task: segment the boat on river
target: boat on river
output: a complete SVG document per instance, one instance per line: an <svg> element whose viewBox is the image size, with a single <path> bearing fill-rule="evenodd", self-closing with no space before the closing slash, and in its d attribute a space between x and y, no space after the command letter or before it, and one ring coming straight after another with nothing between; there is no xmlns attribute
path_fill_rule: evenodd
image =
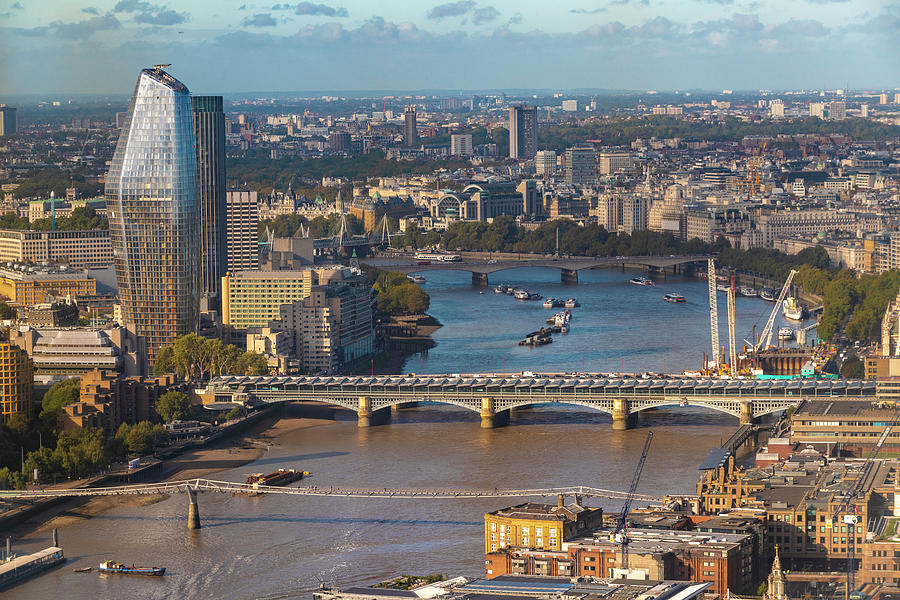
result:
<svg viewBox="0 0 900 600"><path fill-rule="evenodd" d="M507 292L508 286L505 284L499 284L494 288L494 292L498 294L504 294Z"/></svg>
<svg viewBox="0 0 900 600"><path fill-rule="evenodd" d="M741 296L746 297L758 297L758 291L754 288L747 286L741 286L739 290Z"/></svg>
<svg viewBox="0 0 900 600"><path fill-rule="evenodd" d="M653 281L648 278L643 276L639 276L631 279L629 281L631 284L645 286L652 286L654 285Z"/></svg>
<svg viewBox="0 0 900 600"><path fill-rule="evenodd" d="M574 298L570 298L565 301L564 306L567 308L572 308L579 307L580 303Z"/></svg>
<svg viewBox="0 0 900 600"><path fill-rule="evenodd" d="M716 285L717 292L718 291L724 293L728 293L730 290L730 285L726 284L721 284L721 283Z"/></svg>
<svg viewBox="0 0 900 600"><path fill-rule="evenodd" d="M784 299L782 310L784 318L796 321L802 321L803 315L803 309L797 301L795 297L791 296Z"/></svg>
<svg viewBox="0 0 900 600"><path fill-rule="evenodd" d="M776 299L775 290L768 288L762 288L759 292L759 297L765 301L774 302Z"/></svg>
<svg viewBox="0 0 900 600"><path fill-rule="evenodd" d="M272 486L284 486L302 479L304 476L308 476L310 473L306 471L298 471L294 469L286 469L280 468L276 471L268 474L258 473L249 475L246 480L246 484L257 486L261 485Z"/></svg>
<svg viewBox="0 0 900 600"><path fill-rule="evenodd" d="M686 302L685 297L677 293L671 292L664 295L664 300L671 303L682 303Z"/></svg>
<svg viewBox="0 0 900 600"><path fill-rule="evenodd" d="M549 297L544 300L543 305L544 308L552 308L563 307L565 303L563 300L553 297Z"/></svg>
<svg viewBox="0 0 900 600"><path fill-rule="evenodd" d="M99 564L98 572L102 573L121 574L126 574L150 576L161 576L165 574L166 567L138 567L134 565L128 566L124 564L113 561L105 561Z"/></svg>
<svg viewBox="0 0 900 600"><path fill-rule="evenodd" d="M778 331L778 338L781 340L789 340L793 338L795 334L793 329L789 327L781 327Z"/></svg>
<svg viewBox="0 0 900 600"><path fill-rule="evenodd" d="M426 283L426 279L424 276L420 275L407 275L408 280L414 283L419 284L424 284Z"/></svg>

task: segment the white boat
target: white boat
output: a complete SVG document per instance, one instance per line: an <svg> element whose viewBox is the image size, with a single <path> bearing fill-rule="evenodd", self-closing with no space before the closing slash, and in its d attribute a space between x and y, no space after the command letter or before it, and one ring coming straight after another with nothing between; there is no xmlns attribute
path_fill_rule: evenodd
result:
<svg viewBox="0 0 900 600"><path fill-rule="evenodd" d="M655 284L648 277L640 276L630 279L629 282L636 285L647 286L652 286Z"/></svg>
<svg viewBox="0 0 900 600"><path fill-rule="evenodd" d="M555 314L554 317L554 325L560 326L568 324L571 318L571 314L567 311L563 311Z"/></svg>
<svg viewBox="0 0 900 600"><path fill-rule="evenodd" d="M774 302L776 299L775 291L768 288L764 288L759 291L759 297L764 300Z"/></svg>
<svg viewBox="0 0 900 600"><path fill-rule="evenodd" d="M791 296L784 299L782 310L784 318L796 321L802 321L803 315L803 308L797 302L795 297Z"/></svg>
<svg viewBox="0 0 900 600"><path fill-rule="evenodd" d="M500 284L494 288L494 292L498 294L504 294L507 292L508 286L505 284Z"/></svg>
<svg viewBox="0 0 900 600"><path fill-rule="evenodd" d="M564 306L567 308L572 308L579 307L580 303L574 298L570 298L565 301Z"/></svg>
<svg viewBox="0 0 900 600"><path fill-rule="evenodd" d="M685 298L681 295L677 293L671 292L673 293L668 293L664 296L664 300L668 302L675 303L682 303L686 302Z"/></svg>
<svg viewBox="0 0 900 600"><path fill-rule="evenodd" d="M781 340L791 340L794 336L794 330L789 327L781 327L778 331L778 338Z"/></svg>
<svg viewBox="0 0 900 600"><path fill-rule="evenodd" d="M727 284L717 284L716 289L720 292L724 293L728 293L731 287Z"/></svg>
<svg viewBox="0 0 900 600"><path fill-rule="evenodd" d="M418 284L422 284L426 283L426 279L424 276L420 275L407 275L407 278L412 282Z"/></svg>
<svg viewBox="0 0 900 600"><path fill-rule="evenodd" d="M564 301L560 299L553 297L548 297L543 303L543 308L555 308L564 306Z"/></svg>
<svg viewBox="0 0 900 600"><path fill-rule="evenodd" d="M741 286L739 290L741 296L748 297L757 297L758 293L756 289L746 286Z"/></svg>

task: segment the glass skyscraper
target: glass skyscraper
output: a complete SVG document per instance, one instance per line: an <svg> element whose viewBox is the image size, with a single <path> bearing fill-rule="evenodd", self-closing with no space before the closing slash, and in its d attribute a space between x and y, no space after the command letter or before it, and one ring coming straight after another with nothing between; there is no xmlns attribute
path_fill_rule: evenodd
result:
<svg viewBox="0 0 900 600"><path fill-rule="evenodd" d="M198 173L190 92L184 85L159 67L141 71L106 181L106 199L119 296L126 325L146 338L149 358L152 363L160 347L171 345L178 336L197 331L199 315L199 224Z"/></svg>

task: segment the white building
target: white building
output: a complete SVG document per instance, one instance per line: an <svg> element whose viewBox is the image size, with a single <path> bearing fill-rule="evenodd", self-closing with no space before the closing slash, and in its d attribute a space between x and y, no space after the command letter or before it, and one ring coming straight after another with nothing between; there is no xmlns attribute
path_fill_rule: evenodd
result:
<svg viewBox="0 0 900 600"><path fill-rule="evenodd" d="M535 167L537 176L546 177L550 177L555 173L557 166L557 155L555 151L549 150L541 150L536 153L535 158Z"/></svg>
<svg viewBox="0 0 900 600"><path fill-rule="evenodd" d="M566 112L577 112L579 109L579 104L578 100L562 100L562 110Z"/></svg>
<svg viewBox="0 0 900 600"><path fill-rule="evenodd" d="M622 152L602 151L599 155L599 173L602 175L607 175L615 173L621 170L630 170L633 166L633 159L630 153Z"/></svg>
<svg viewBox="0 0 900 600"><path fill-rule="evenodd" d="M456 156L470 156L474 154L471 134L451 134L451 155Z"/></svg>

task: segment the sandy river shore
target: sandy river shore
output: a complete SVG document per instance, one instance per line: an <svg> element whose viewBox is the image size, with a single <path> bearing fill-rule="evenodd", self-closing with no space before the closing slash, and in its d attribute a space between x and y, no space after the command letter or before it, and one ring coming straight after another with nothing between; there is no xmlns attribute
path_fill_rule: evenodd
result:
<svg viewBox="0 0 900 600"><path fill-rule="evenodd" d="M219 442L209 447L188 451L165 462L163 480L170 481L200 478L208 478L213 474L242 466L262 457L269 446L277 444L281 437L299 430L334 423L327 413L321 416L306 416L303 407L289 404L278 414L265 418L242 434ZM53 528L60 528L92 517L116 507L125 505L140 506L154 503L165 499L164 495L148 496L121 496L71 500L47 510L25 521L7 533L15 539L35 535L44 535Z"/></svg>

